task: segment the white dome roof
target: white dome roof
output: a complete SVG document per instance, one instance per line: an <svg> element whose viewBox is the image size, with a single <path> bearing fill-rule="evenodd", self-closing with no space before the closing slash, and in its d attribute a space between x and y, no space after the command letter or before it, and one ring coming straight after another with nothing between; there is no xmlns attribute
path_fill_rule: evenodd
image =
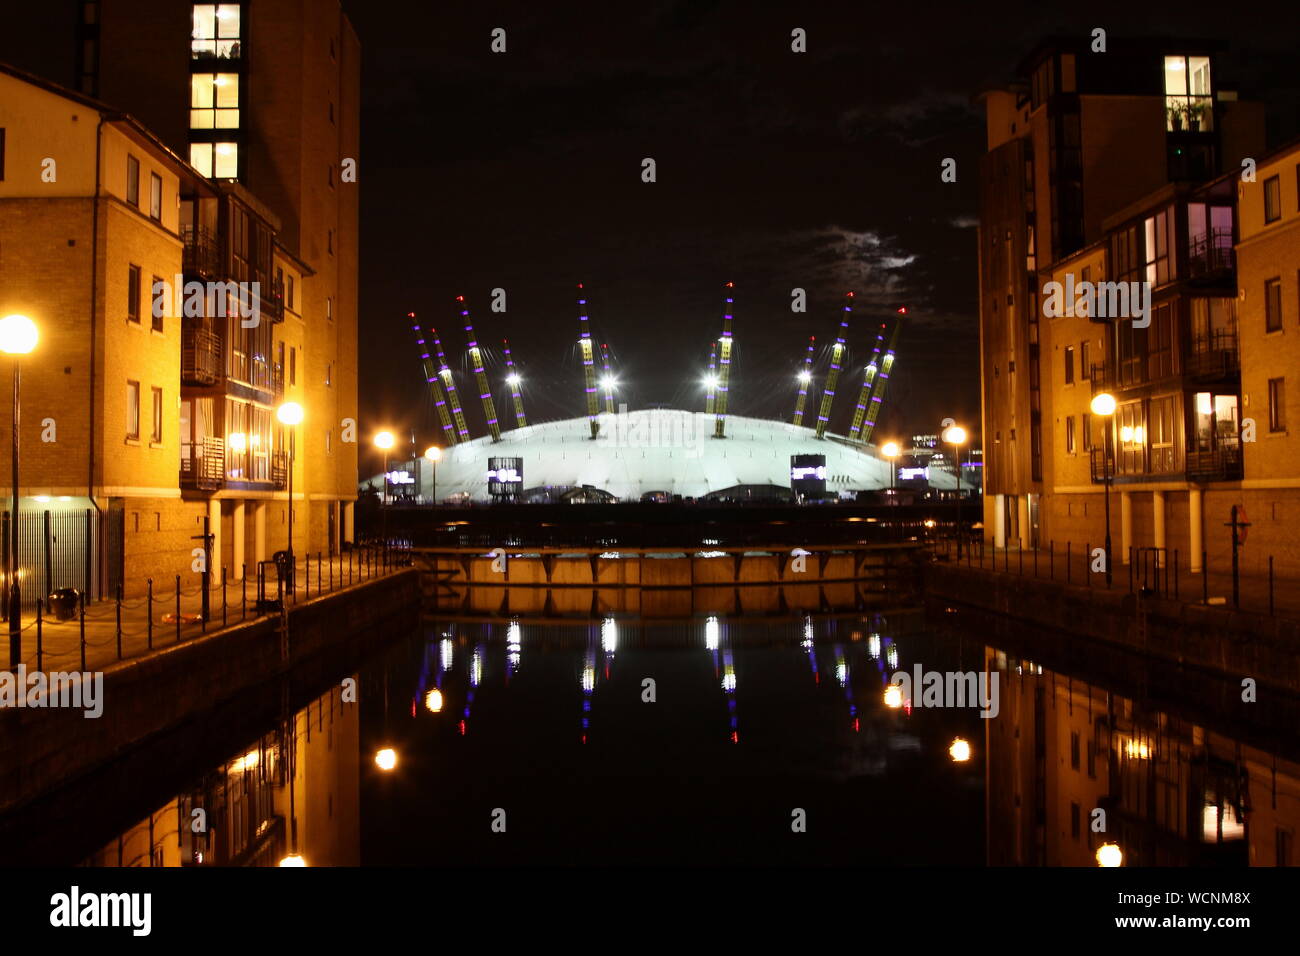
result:
<svg viewBox="0 0 1300 956"><path fill-rule="evenodd" d="M827 493L887 488L890 476L890 463L874 457L875 447L852 444L837 435L818 441L812 429L781 422L726 415L725 439L714 439L716 416L701 412L655 409L599 415L600 435L593 441L586 416L503 431L496 444L487 436L444 449L436 470L438 500L466 493L472 500L487 500L488 458L521 457L523 488L594 486L624 500L635 500L655 490L694 498L738 485L774 485L789 488L791 456L805 453L826 456ZM422 495L430 495L428 469L422 467Z"/></svg>

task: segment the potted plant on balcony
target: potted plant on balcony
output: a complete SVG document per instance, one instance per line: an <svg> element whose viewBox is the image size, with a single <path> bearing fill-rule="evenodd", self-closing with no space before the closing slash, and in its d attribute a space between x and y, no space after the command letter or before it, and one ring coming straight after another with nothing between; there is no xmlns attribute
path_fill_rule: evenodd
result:
<svg viewBox="0 0 1300 956"><path fill-rule="evenodd" d="M1188 121L1188 127L1191 132L1198 132L1200 128L1202 121L1208 114L1208 104L1198 101L1189 104L1186 109Z"/></svg>
<svg viewBox="0 0 1300 956"><path fill-rule="evenodd" d="M1170 122L1172 131L1182 131L1185 108L1182 104L1175 103L1167 106L1167 112Z"/></svg>

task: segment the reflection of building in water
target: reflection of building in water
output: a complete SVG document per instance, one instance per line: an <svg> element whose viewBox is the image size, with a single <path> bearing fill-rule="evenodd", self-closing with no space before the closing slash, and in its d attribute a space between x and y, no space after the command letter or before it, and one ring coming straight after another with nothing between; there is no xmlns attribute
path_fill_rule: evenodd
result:
<svg viewBox="0 0 1300 956"><path fill-rule="evenodd" d="M337 686L198 781L194 788L172 799L86 860L90 866L193 866L197 865L274 866L289 852L292 817L296 819L298 851L309 865L357 865L359 861L359 705L343 703ZM297 745L290 760L290 741ZM294 796L291 814L290 782Z"/></svg>
<svg viewBox="0 0 1300 956"><path fill-rule="evenodd" d="M1096 849L1106 841L1118 844L1125 865L1295 865L1295 833L1300 826L1300 766L1171 714L1149 710L1094 685L1054 673L1028 661L988 649L989 666L1002 671L1000 717L986 721L988 862L994 865L1045 865L1096 866ZM1094 833L1091 824L1095 808L1106 812L1106 833Z"/></svg>

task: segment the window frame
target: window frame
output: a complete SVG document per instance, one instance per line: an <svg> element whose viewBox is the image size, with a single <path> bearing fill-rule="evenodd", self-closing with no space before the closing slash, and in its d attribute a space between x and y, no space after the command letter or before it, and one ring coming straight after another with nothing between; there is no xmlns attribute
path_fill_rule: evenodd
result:
<svg viewBox="0 0 1300 956"><path fill-rule="evenodd" d="M1280 174L1276 174L1263 181L1263 205L1264 223L1267 225L1282 219L1282 208L1280 188ZM1272 186L1272 196L1276 203L1270 204L1270 186ZM1274 214L1270 216L1270 206L1274 209Z"/></svg>
<svg viewBox="0 0 1300 956"><path fill-rule="evenodd" d="M140 381L127 379L126 440L138 442L140 438L140 431L141 409L140 404L141 390ZM131 406L134 400L134 408Z"/></svg>
<svg viewBox="0 0 1300 956"><path fill-rule="evenodd" d="M139 193L140 181L140 161L135 155L128 152L127 157L127 167L125 197L128 204L138 209L140 208L140 197Z"/></svg>
<svg viewBox="0 0 1300 956"><path fill-rule="evenodd" d="M138 265L129 263L128 270L127 301L127 312L126 321L140 326L141 322L142 268Z"/></svg>
<svg viewBox="0 0 1300 956"><path fill-rule="evenodd" d="M1267 386L1269 421L1269 431L1274 434L1286 432L1285 385L1285 377L1267 379Z"/></svg>
<svg viewBox="0 0 1300 956"><path fill-rule="evenodd" d="M161 446L163 442L163 416L164 412L163 399L163 389L159 387L151 387L151 409L153 418L150 442L154 445Z"/></svg>
<svg viewBox="0 0 1300 956"><path fill-rule="evenodd" d="M1266 334L1283 331L1284 326L1284 318L1282 308L1282 298L1281 277L1277 276L1264 280L1264 300L1265 322L1264 330ZM1272 305L1276 299L1276 308Z"/></svg>
<svg viewBox="0 0 1300 956"><path fill-rule="evenodd" d="M149 214L151 219L161 222L162 218L163 194L163 181L161 175L150 171L150 207Z"/></svg>
<svg viewBox="0 0 1300 956"><path fill-rule="evenodd" d="M152 277L150 306L151 324L151 330L160 333L165 333L165 306L162 315L157 314L154 304L159 293L159 288L166 289L166 281L157 275Z"/></svg>

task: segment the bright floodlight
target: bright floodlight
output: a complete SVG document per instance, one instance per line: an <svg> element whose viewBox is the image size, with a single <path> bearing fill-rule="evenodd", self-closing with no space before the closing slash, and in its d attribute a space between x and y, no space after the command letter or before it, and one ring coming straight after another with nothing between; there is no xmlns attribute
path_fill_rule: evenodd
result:
<svg viewBox="0 0 1300 956"><path fill-rule="evenodd" d="M278 407L276 415L279 421L283 424L293 426L300 424L304 418L304 411L302 406L295 402L287 402Z"/></svg>
<svg viewBox="0 0 1300 956"><path fill-rule="evenodd" d="M300 855L295 853L287 856L282 859L279 864L280 867L306 867L305 859Z"/></svg>
<svg viewBox="0 0 1300 956"><path fill-rule="evenodd" d="M961 737L955 737L949 748L949 754L952 760L959 763L969 761L971 756L971 748L969 742Z"/></svg>
<svg viewBox="0 0 1300 956"><path fill-rule="evenodd" d="M798 374L798 380L802 383L808 383L811 379L811 373L806 370L801 370Z"/></svg>
<svg viewBox="0 0 1300 956"><path fill-rule="evenodd" d="M609 390L613 389L617 383L615 378L612 376L606 376L601 379L601 384L604 389Z"/></svg>
<svg viewBox="0 0 1300 956"><path fill-rule="evenodd" d="M377 766L385 772L391 771L397 766L397 755L394 749L390 748L383 748L377 752L374 759Z"/></svg>
<svg viewBox="0 0 1300 956"><path fill-rule="evenodd" d="M893 459L899 456L901 450L899 444L894 441L888 441L881 446L881 453L887 458Z"/></svg>
<svg viewBox="0 0 1300 956"><path fill-rule="evenodd" d="M444 702L443 693L436 687L429 690L425 698L425 705L427 710L432 713L437 713L441 712Z"/></svg>
<svg viewBox="0 0 1300 956"><path fill-rule="evenodd" d="M945 430L942 436L944 442L949 444L958 445L964 444L967 438L967 433L965 429L958 425L952 425Z"/></svg>
<svg viewBox="0 0 1300 956"><path fill-rule="evenodd" d="M1111 393L1103 392L1094 396L1091 401L1090 406L1092 412L1100 416L1107 417L1111 415L1116 411L1117 403L1115 398Z"/></svg>
<svg viewBox="0 0 1300 956"><path fill-rule="evenodd" d="M716 375L707 375L704 380L704 384L709 388L713 388L717 387L719 380Z"/></svg>
<svg viewBox="0 0 1300 956"><path fill-rule="evenodd" d="M1117 844L1108 842L1101 845L1096 852L1096 859L1099 866L1104 867L1118 867L1122 864L1123 854L1121 850Z"/></svg>
<svg viewBox="0 0 1300 956"><path fill-rule="evenodd" d="M884 702L886 706L892 709L897 709L903 706L904 701L901 689L899 685L894 683L890 683L884 693Z"/></svg>
<svg viewBox="0 0 1300 956"><path fill-rule="evenodd" d="M442 449L437 446L431 446L425 450L424 457L432 462L436 462L440 460L442 456Z"/></svg>
<svg viewBox="0 0 1300 956"><path fill-rule="evenodd" d="M0 351L9 354L27 354L33 351L39 339L39 334L36 324L28 317L18 314L12 314L0 320Z"/></svg>
<svg viewBox="0 0 1300 956"><path fill-rule="evenodd" d="M395 439L392 433L388 431L381 431L374 436L374 445L378 448L385 451L394 447L395 443Z"/></svg>
<svg viewBox="0 0 1300 956"><path fill-rule="evenodd" d="M507 384L513 387L519 385L521 381L521 376L517 373L511 373L506 377Z"/></svg>

